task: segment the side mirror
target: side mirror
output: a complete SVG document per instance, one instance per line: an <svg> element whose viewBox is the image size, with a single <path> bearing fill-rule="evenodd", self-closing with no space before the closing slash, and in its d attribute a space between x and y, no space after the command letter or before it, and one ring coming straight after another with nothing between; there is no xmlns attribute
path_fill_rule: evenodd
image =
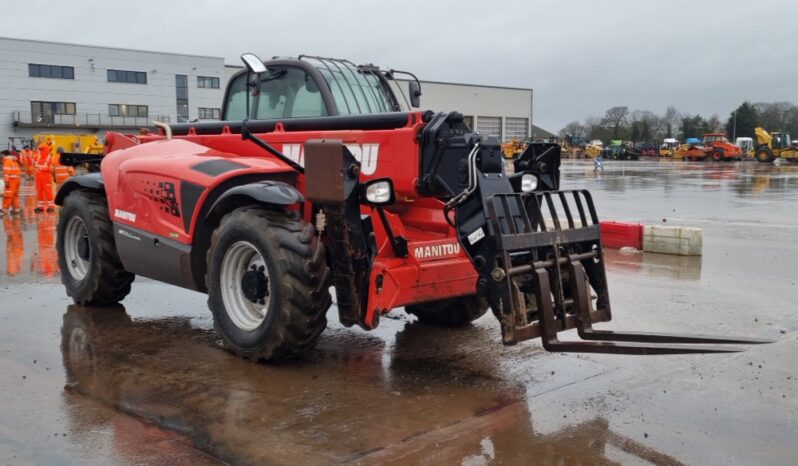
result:
<svg viewBox="0 0 798 466"><path fill-rule="evenodd" d="M416 108L420 107L420 97L422 94L419 81L414 80L409 82L409 86L410 102L412 107Z"/></svg>
<svg viewBox="0 0 798 466"><path fill-rule="evenodd" d="M240 56L247 69L247 84L251 89L252 103L250 103L250 96L247 97L246 106L246 116L251 119L256 119L259 106L259 100L260 92L259 83L261 74L267 71L265 64L255 55L251 53L246 53Z"/></svg>
<svg viewBox="0 0 798 466"><path fill-rule="evenodd" d="M267 71L267 70L264 64L255 54L250 53L246 53L241 55L241 59L244 63L250 73L257 74L263 73Z"/></svg>
<svg viewBox="0 0 798 466"><path fill-rule="evenodd" d="M367 204L378 207L391 205L395 203L395 195L392 180L389 178L381 178L368 181L362 187L362 198Z"/></svg>

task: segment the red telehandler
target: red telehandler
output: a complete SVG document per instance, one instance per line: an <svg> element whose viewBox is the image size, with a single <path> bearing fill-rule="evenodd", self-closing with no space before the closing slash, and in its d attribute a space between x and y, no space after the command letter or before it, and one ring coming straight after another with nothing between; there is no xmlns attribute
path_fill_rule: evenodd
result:
<svg viewBox="0 0 798 466"><path fill-rule="evenodd" d="M134 135L109 133L100 172L73 177L59 190L56 201L61 207L57 244L63 283L69 296L78 304L108 304L120 301L128 294L136 274L206 293L216 327L228 349L250 359L285 360L312 348L324 329L334 285L341 323L376 329L381 315L401 306L424 323L451 326L465 325L491 309L500 322L505 345L540 336L548 351L654 354L740 351L728 343L765 343L760 339L615 332L592 329L592 323L610 321L611 312L598 219L589 191L559 191L560 146L552 143L530 144L514 162L515 174L507 176L499 140L472 132L458 112L402 111L420 106L420 82L409 72L408 97L393 78L401 72L334 59L307 56L263 62L251 54L244 54L245 70L230 78L222 107L223 121L160 125L159 132ZM558 341L558 332L576 328L583 341Z"/></svg>

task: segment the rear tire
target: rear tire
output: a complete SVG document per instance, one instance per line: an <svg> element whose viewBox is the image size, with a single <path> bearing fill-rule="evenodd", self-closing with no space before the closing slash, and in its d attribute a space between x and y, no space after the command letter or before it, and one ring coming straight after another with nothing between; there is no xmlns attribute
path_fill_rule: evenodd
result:
<svg viewBox="0 0 798 466"><path fill-rule="evenodd" d="M717 150L716 150L712 152L712 159L717 162L720 162L724 160L724 155L723 151Z"/></svg>
<svg viewBox="0 0 798 466"><path fill-rule="evenodd" d="M326 264L325 248L316 235L313 226L288 213L272 211L253 206L239 208L226 215L212 235L211 246L208 252L208 273L205 278L209 296L208 304L213 314L215 328L221 335L225 346L236 354L249 359L278 361L293 358L314 347L326 325L326 313L331 303L329 288L331 274Z"/></svg>
<svg viewBox="0 0 798 466"><path fill-rule="evenodd" d="M488 304L484 299L477 296L471 296L457 297L430 302L406 306L405 309L407 313L415 315L421 323L437 326L448 327L461 327L467 325L485 314L488 309Z"/></svg>
<svg viewBox="0 0 798 466"><path fill-rule="evenodd" d="M756 154L756 158L759 162L764 163L768 163L772 162L775 158L773 152L768 148L763 148L758 150Z"/></svg>
<svg viewBox="0 0 798 466"><path fill-rule="evenodd" d="M68 296L72 297L75 303L83 305L109 305L122 301L130 291L135 275L125 270L118 255L113 234L113 225L110 219L106 200L104 196L93 192L78 190L69 194L64 201L57 228L57 243L58 259L62 282L65 286Z"/></svg>

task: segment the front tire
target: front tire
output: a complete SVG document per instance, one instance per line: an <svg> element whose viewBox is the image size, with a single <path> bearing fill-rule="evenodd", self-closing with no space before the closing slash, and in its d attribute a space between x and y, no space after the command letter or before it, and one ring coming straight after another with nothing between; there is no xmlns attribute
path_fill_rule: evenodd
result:
<svg viewBox="0 0 798 466"><path fill-rule="evenodd" d="M330 273L325 261L325 250L315 233L313 226L288 213L272 211L257 207L242 207L227 214L213 234L208 256L208 273L206 278L209 297L208 304L213 314L215 328L221 335L225 346L236 354L249 359L278 361L293 358L314 347L326 324L326 312L332 302L329 291Z"/></svg>
<svg viewBox="0 0 798 466"><path fill-rule="evenodd" d="M775 158L773 152L768 148L763 148L758 150L756 154L756 158L759 162L763 163L767 163L772 162Z"/></svg>
<svg viewBox="0 0 798 466"><path fill-rule="evenodd" d="M405 309L407 313L415 315L421 323L437 326L448 327L461 327L467 325L485 314L488 309L488 304L484 299L477 296L465 296L406 306Z"/></svg>
<svg viewBox="0 0 798 466"><path fill-rule="evenodd" d="M125 270L117 253L113 233L113 225L110 219L105 197L96 193L78 190L69 194L64 201L57 228L57 243L58 259L62 282L65 286L67 293L77 305L109 305L122 301L130 291L135 275Z"/></svg>

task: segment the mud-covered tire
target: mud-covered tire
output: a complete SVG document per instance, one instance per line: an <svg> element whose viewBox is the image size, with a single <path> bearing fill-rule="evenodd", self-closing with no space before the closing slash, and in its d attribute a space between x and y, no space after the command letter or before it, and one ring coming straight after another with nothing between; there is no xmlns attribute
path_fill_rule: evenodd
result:
<svg viewBox="0 0 798 466"><path fill-rule="evenodd" d="M208 268L206 283L208 290L208 305L214 317L214 324L226 348L247 359L277 361L293 358L314 347L326 325L326 312L332 303L329 291L331 274L326 262L324 246L315 234L314 227L290 213L273 211L255 206L238 208L226 215L213 233L210 247L207 254ZM265 317L255 328L247 329L240 326L225 305L221 280L225 256L242 242L246 242L257 250L265 264L267 275L268 301L265 305Z"/></svg>
<svg viewBox="0 0 798 466"><path fill-rule="evenodd" d="M469 324L486 313L488 309L488 304L484 299L477 296L465 296L406 306L405 309L407 313L415 315L421 323L437 326L448 327L461 327Z"/></svg>
<svg viewBox="0 0 798 466"><path fill-rule="evenodd" d="M125 270L117 253L113 232L113 225L110 219L106 198L100 194L83 190L77 190L69 194L64 201L57 228L57 239L56 243L61 279L66 289L67 295L71 297L76 304L87 305L108 305L120 302L129 294L135 275ZM85 234L84 248L88 246L88 256L85 260L83 277L75 272L74 260L68 262L67 255L74 257L73 243L66 245L69 224L82 223Z"/></svg>

